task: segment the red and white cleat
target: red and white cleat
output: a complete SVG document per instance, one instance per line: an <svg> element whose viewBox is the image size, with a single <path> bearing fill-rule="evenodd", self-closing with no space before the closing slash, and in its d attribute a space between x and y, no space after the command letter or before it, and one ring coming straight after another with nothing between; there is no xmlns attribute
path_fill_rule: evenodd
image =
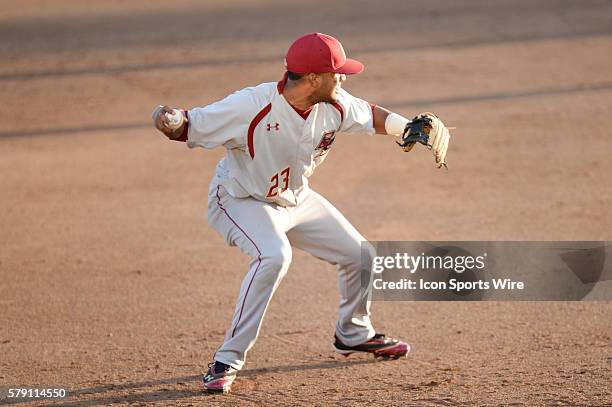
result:
<svg viewBox="0 0 612 407"><path fill-rule="evenodd" d="M406 356L410 350L410 346L406 343L396 339L386 337L386 335L377 333L373 338L362 344L350 347L343 344L336 336L333 347L336 352L347 356L352 353L359 352L372 353L376 358L387 359L398 359L403 356Z"/></svg>
<svg viewBox="0 0 612 407"><path fill-rule="evenodd" d="M207 372L203 377L203 381L205 389L210 392L216 392L229 393L231 389L231 386L236 377L237 370L228 365L217 361L214 361L208 365L209 368Z"/></svg>

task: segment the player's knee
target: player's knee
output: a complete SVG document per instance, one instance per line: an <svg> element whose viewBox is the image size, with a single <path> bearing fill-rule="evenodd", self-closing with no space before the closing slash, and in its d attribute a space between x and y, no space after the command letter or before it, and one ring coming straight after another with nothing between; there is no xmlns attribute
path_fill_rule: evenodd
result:
<svg viewBox="0 0 612 407"><path fill-rule="evenodd" d="M373 245L369 242L366 241L361 244L361 257L360 259L362 268L365 268L371 270L372 268L372 264L376 255L376 250Z"/></svg>
<svg viewBox="0 0 612 407"><path fill-rule="evenodd" d="M354 245L351 249L347 251L343 260L342 265L350 269L360 270L363 269L369 269L373 258L375 255L375 250L372 245L368 242L360 242Z"/></svg>
<svg viewBox="0 0 612 407"><path fill-rule="evenodd" d="M285 247L280 247L276 250L266 252L261 254L262 269L265 270L265 274L272 279L282 278L286 273L290 265L292 258L292 248L288 245Z"/></svg>

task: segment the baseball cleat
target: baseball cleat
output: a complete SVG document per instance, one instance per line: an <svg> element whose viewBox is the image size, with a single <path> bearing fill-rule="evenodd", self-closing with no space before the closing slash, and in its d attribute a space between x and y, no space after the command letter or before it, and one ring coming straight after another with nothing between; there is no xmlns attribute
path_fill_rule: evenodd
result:
<svg viewBox="0 0 612 407"><path fill-rule="evenodd" d="M336 336L333 345L335 351L345 356L358 352L372 353L376 358L385 359L398 359L401 357L406 355L410 350L410 346L406 343L393 338L389 338L384 334L377 333L373 338L362 344L351 347L343 344Z"/></svg>
<svg viewBox="0 0 612 407"><path fill-rule="evenodd" d="M203 377L204 388L209 392L229 393L233 382L236 377L237 370L228 365L217 361L214 361L208 365L209 368L207 372Z"/></svg>

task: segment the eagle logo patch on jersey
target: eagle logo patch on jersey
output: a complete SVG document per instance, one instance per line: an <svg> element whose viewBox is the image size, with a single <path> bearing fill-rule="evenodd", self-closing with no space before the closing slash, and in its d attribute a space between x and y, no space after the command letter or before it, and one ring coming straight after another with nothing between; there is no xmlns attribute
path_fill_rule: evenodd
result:
<svg viewBox="0 0 612 407"><path fill-rule="evenodd" d="M335 131L324 131L323 135L321 140L315 149L317 152L316 156L320 156L326 154L327 152L331 147L331 146L335 139Z"/></svg>

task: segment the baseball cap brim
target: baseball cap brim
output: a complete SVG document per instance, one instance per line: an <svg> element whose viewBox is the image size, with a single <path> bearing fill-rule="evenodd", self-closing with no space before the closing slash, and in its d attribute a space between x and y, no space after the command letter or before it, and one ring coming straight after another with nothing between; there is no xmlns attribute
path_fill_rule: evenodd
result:
<svg viewBox="0 0 612 407"><path fill-rule="evenodd" d="M363 63L353 59L347 58L345 63L342 67L338 68L333 71L334 73L347 74L358 74L364 71L364 67Z"/></svg>

